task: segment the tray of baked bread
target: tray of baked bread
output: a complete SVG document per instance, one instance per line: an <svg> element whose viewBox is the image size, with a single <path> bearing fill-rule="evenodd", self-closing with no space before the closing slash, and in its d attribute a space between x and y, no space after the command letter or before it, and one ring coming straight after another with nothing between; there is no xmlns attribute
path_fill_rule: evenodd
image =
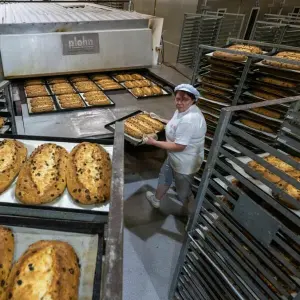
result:
<svg viewBox="0 0 300 300"><path fill-rule="evenodd" d="M232 103L233 97L233 93L228 91L226 91L214 86L214 87L208 85L203 83L200 83L199 87L196 88L200 91L201 96L206 95L210 96L211 99L215 98L216 99L222 99L224 100L223 101L227 101L227 103ZM217 102L221 102L222 100L218 100ZM208 97L207 97L203 96L208 99L210 98Z"/></svg>
<svg viewBox="0 0 300 300"><path fill-rule="evenodd" d="M252 134L263 136L267 138L267 139L271 141L272 141L273 139L274 143L277 136L278 130L275 126L271 126L270 123L265 124L267 123L266 122L260 121L254 118L250 115L246 115L248 116L242 116L235 121L234 120L234 124L245 129Z"/></svg>
<svg viewBox="0 0 300 300"><path fill-rule="evenodd" d="M276 70L283 70L291 72L298 73L300 72L300 65L298 64L298 65L292 62L296 62L298 63L300 62L300 54L299 52L285 51L280 51L273 55L273 57L290 60L290 62L288 63L279 62L279 61L264 60L256 64L258 66L266 66L271 69Z"/></svg>
<svg viewBox="0 0 300 300"><path fill-rule="evenodd" d="M222 60L238 63L245 63L247 60L247 55L243 54L235 54L227 52L220 50L221 51L216 51L206 54L208 56ZM260 47L249 45L236 44L234 45L227 46L224 48L228 49L241 52L245 52L251 54L263 54L268 53L263 51Z"/></svg>
<svg viewBox="0 0 300 300"><path fill-rule="evenodd" d="M292 93L297 94L299 93L300 87L299 82L293 80L289 80L278 78L275 76L271 75L265 76L261 74L254 74L254 78L252 79L248 78L248 82L250 79L252 84L256 84L258 85L263 84L268 87L278 89Z"/></svg>
<svg viewBox="0 0 300 300"><path fill-rule="evenodd" d="M43 113L56 112L57 110L56 104L54 100L52 95L48 95L50 96L42 96L30 98L26 98L28 110L29 115L30 114L39 114Z"/></svg>
<svg viewBox="0 0 300 300"><path fill-rule="evenodd" d="M217 96L208 92L203 89L201 90L199 89L201 93L199 98L202 100L222 106L230 106L232 102L233 101L229 99L220 95Z"/></svg>
<svg viewBox="0 0 300 300"><path fill-rule="evenodd" d="M300 217L300 190L291 184L285 181L279 176L271 172L263 166L254 160L248 157L242 157L238 157L238 160L249 167L254 171L262 175L264 179L275 185L284 192L296 200L297 201L292 201L287 198L283 199L279 194L280 193L274 191L268 186L259 180L253 177L243 168L226 157L226 160L235 170L254 184L259 188L269 195L273 197L275 201L277 201L291 210ZM299 182L300 178L300 171L287 163L274 156L267 153L263 153L258 155L274 167L278 169L282 172ZM299 163L300 159L299 157L292 156L279 150L282 153L289 156L292 159Z"/></svg>
<svg viewBox="0 0 300 300"><path fill-rule="evenodd" d="M234 92L235 87L235 83L233 82L228 82L228 81L217 78L210 75L205 75L207 74L200 76L199 80L197 80L201 83L203 83L208 86L222 90L230 92Z"/></svg>
<svg viewBox="0 0 300 300"><path fill-rule="evenodd" d="M106 77L101 77L94 75L95 76L91 78L97 78L92 80L94 80L94 81L101 90L106 91L110 91L126 89L120 83L116 81L112 78L108 76Z"/></svg>
<svg viewBox="0 0 300 300"><path fill-rule="evenodd" d="M282 80L288 80L288 81L292 79L293 81L300 82L300 72L298 73L296 72L292 73L288 70L284 70L271 68L268 66L262 65L261 63L256 63L252 69L254 73L262 74L265 76L274 76Z"/></svg>
<svg viewBox="0 0 300 300"><path fill-rule="evenodd" d="M114 132L115 128L115 123L118 122L124 121L124 136L126 140L133 144L137 146L143 144L145 137L150 136L154 137L158 137L163 133L166 124L161 120L158 116L152 117L152 113L146 112L139 110L132 113L110 123L104 126L110 131Z"/></svg>
<svg viewBox="0 0 300 300"><path fill-rule="evenodd" d="M33 139L36 137L16 136L17 139L8 139L0 138L0 205L10 205L17 206L24 205L38 208L39 207L55 210L88 211L92 211L98 213L107 213L109 210L110 188L111 180L111 160L113 149L113 145L102 145L95 143L84 142L84 140L72 139L65 139L43 138L43 140Z"/></svg>
<svg viewBox="0 0 300 300"><path fill-rule="evenodd" d="M101 287L101 264L103 248L100 242L101 238L99 233L89 233L67 232L62 228L55 230L48 230L46 224L43 225L42 229L31 225L30 221L24 222L15 226L0 226L0 262L1 268L0 279L1 283L0 290L1 299L6 300L18 300L51 299L55 300L70 299L76 300L81 299L91 300L94 299L100 299L99 295Z"/></svg>

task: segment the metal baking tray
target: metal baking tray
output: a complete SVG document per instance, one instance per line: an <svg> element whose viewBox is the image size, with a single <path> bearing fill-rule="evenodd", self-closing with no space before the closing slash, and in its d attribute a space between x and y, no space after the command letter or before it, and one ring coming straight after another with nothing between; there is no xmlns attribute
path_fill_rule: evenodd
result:
<svg viewBox="0 0 300 300"><path fill-rule="evenodd" d="M271 138L275 139L277 136L278 135L274 134L258 130L248 126L242 123L238 120L237 120L233 123L239 126L240 127L246 128L247 129L251 131L253 131L262 135L264 135ZM259 121L255 120L253 120L257 122Z"/></svg>
<svg viewBox="0 0 300 300"><path fill-rule="evenodd" d="M204 85L205 84L200 84L202 85L196 88L201 92L201 91L207 93L208 93L214 96L219 97L226 99L229 103L232 103L233 97L233 92L231 96L228 96L214 93L205 89L206 84Z"/></svg>
<svg viewBox="0 0 300 300"><path fill-rule="evenodd" d="M263 64L262 61L254 64L256 65L254 66L261 66L271 69L280 71L284 71L294 73L300 73L300 70L295 70L283 68L281 68L274 66Z"/></svg>
<svg viewBox="0 0 300 300"><path fill-rule="evenodd" d="M70 83L70 82L67 76L55 76L47 78L46 77L46 82L48 85L52 85L57 83L52 83L48 80L55 78L54 77L58 79L58 78L63 79L67 80L66 81L66 83Z"/></svg>
<svg viewBox="0 0 300 300"><path fill-rule="evenodd" d="M15 196L16 178L8 189L0 195L0 206L3 205L17 207L27 207L40 209L40 208L49 210L54 211L58 211L60 210L72 212L84 212L103 213L107 214L109 211L109 202L101 204L93 205L83 205L76 203L72 199L68 192L67 187L63 194L54 201L50 203L35 206L22 204ZM69 153L76 145L87 140L82 139L51 138L40 137L14 136L9 136L5 138L12 138L16 139L25 144L28 151L28 157L32 152L35 148L42 144L52 142L65 148ZM112 159L113 153L113 146L108 144L108 142L103 143L101 140L101 144L104 148L109 154ZM100 143L96 140L90 142ZM4 139L4 138L0 136L0 141ZM113 165L111 169L114 169Z"/></svg>
<svg viewBox="0 0 300 300"><path fill-rule="evenodd" d="M259 76L252 80L251 79L251 83L255 84L255 83L259 85L259 84L263 84L270 87L280 89L284 91L290 92L294 94L294 95L298 95L299 93L300 87L299 83L296 87L285 87L269 83L262 81L261 81ZM270 77L275 77L273 76L267 76Z"/></svg>
<svg viewBox="0 0 300 300"><path fill-rule="evenodd" d="M258 68L256 63L256 67L253 68L253 72L256 74L261 74L264 76L272 76L283 80L287 80L297 82L298 82L299 85L300 79L300 70L298 76L295 76L298 74L296 73L291 74L291 73L285 71L285 69L282 69L281 71L278 69L269 68L265 65L259 65ZM291 78L292 75L292 80Z"/></svg>
<svg viewBox="0 0 300 300"><path fill-rule="evenodd" d="M132 89L127 89L135 98L139 100L144 99L150 98L159 97L170 95L172 95L172 94L161 87L160 86L161 90L162 88L163 94L157 95L145 96L141 96L139 97L133 94Z"/></svg>
<svg viewBox="0 0 300 300"><path fill-rule="evenodd" d="M95 81L97 80L92 80L100 89L102 91L114 91L125 90L125 87L121 85L118 81L114 80L116 79L112 77L114 76L108 75L111 79L113 81L119 84L121 86L118 88L104 89L100 84ZM105 75L107 75L106 73Z"/></svg>
<svg viewBox="0 0 300 300"><path fill-rule="evenodd" d="M210 64L207 68L206 66L204 70L202 69L201 71L206 71L203 73L201 73L201 76L204 76L209 77L215 80L218 80L223 81L229 84L235 85L238 81L238 77L241 77L234 74L230 74L226 72L226 70L223 72L211 69L211 65ZM238 72L237 70L235 73Z"/></svg>
<svg viewBox="0 0 300 300"><path fill-rule="evenodd" d="M125 72L121 73L117 73L116 75L116 73L111 76L115 81L119 83L124 82L129 80L119 81L116 77L116 76L121 75L127 75L138 74L142 76L143 76L143 77L144 78L139 80L143 80L147 79L144 75L138 72ZM133 81L135 81L134 79Z"/></svg>
<svg viewBox="0 0 300 300"><path fill-rule="evenodd" d="M234 85L233 83L232 88L226 88L221 86L215 85L215 84L202 81L200 77L198 80L198 82L206 85L215 88L226 91L226 92L230 92L231 93L235 91L234 86ZM204 78L212 79L217 81L221 81L223 80L213 78L212 76L206 75L201 75L201 77L206 77Z"/></svg>
<svg viewBox="0 0 300 300"><path fill-rule="evenodd" d="M230 101L229 103L219 102L218 101L209 99L204 97L205 96L200 95L199 99L206 101L206 102L215 104L226 107L231 105L232 100L228 100L228 99L221 96L218 98L223 98L227 100L225 101ZM205 93L215 96L217 95L211 94L213 93L207 92L205 90ZM203 89L199 89L201 92L201 90L204 91Z"/></svg>
<svg viewBox="0 0 300 300"><path fill-rule="evenodd" d="M58 94L53 91L52 87L53 83L52 85L50 84L48 85L52 95L53 95L57 96L67 94L71 94L73 93L68 93ZM78 93L77 91L71 83L72 82L68 82L68 84L72 87L73 91L74 94Z"/></svg>
<svg viewBox="0 0 300 300"><path fill-rule="evenodd" d="M78 93L80 93L81 94L86 92L82 92L76 87L76 83L74 82L70 82L70 83L76 91ZM87 80L92 83L96 86L97 90L101 90L99 86L99 85L96 84L93 80L89 79ZM77 83L79 83L78 81Z"/></svg>
<svg viewBox="0 0 300 300"><path fill-rule="evenodd" d="M78 299L93 300L95 299L100 300L101 280L102 259L103 247L103 238L100 234L69 232L36 228L31 227L28 223L15 226L5 226L11 229L14 235L15 242L14 263L23 255L30 245L42 240L56 240L66 242L72 246L76 253L79 260L80 270L80 277L78 293Z"/></svg>
<svg viewBox="0 0 300 300"><path fill-rule="evenodd" d="M68 111L81 110L86 108L87 107L85 102L79 93L77 93L73 95L78 95L81 99L81 100L84 105L83 107L73 108L63 108L60 103L59 98L60 96L64 96L62 95L56 95L54 96L55 102L56 102L59 109L59 111Z"/></svg>
<svg viewBox="0 0 300 300"><path fill-rule="evenodd" d="M106 98L110 101L110 104L100 105L92 105L88 104L88 103L85 98L84 95L84 93L79 93L84 102L86 106L86 108L94 108L92 107L103 108L108 107L115 106L115 103L112 101L110 97L105 94Z"/></svg>
<svg viewBox="0 0 300 300"><path fill-rule="evenodd" d="M201 73L201 76L210 73L214 73L218 75L222 75L226 74L227 80L234 81L236 82L241 75L242 71L242 69L234 69L229 67L223 66L216 64L215 65L221 68L224 68L224 72L212 69L213 64L211 64L200 69L202 70L200 71L204 71L204 73ZM228 73L226 69L229 69L234 72L234 74L230 73Z"/></svg>
<svg viewBox="0 0 300 300"><path fill-rule="evenodd" d="M229 159L227 157L226 160L238 173L251 182L267 194L272 197L277 201L272 192L272 189L267 186L261 182L261 181L254 178L247 173L246 173L244 169ZM243 156L242 157L238 157L236 158L244 164L247 164L252 161L252 159L248 157ZM293 209L291 209L287 207L287 208L298 216L300 217L300 211ZM264 153L262 154L258 155L263 158L269 155L269 153ZM282 205L286 206L283 204L282 204ZM287 201L289 200L284 200Z"/></svg>
<svg viewBox="0 0 300 300"><path fill-rule="evenodd" d="M223 60L219 58L215 58L213 55L213 54L215 51L212 52L208 53L207 52L206 56L211 57L213 57L215 59L219 59L219 60L228 62L238 64L245 64L247 60L247 59L243 61L235 61L225 60L225 59ZM263 51L262 55L265 55L269 52ZM217 50L221 52L222 52L221 48L220 50ZM228 52L228 54L232 54L230 53ZM225 50L224 52L226 53ZM251 54L253 53L248 53ZM245 54L240 54L243 55ZM233 48L232 50L234 50Z"/></svg>
<svg viewBox="0 0 300 300"><path fill-rule="evenodd" d="M266 101L266 100L257 96L252 94L250 89L250 91L246 91L242 96L245 96L250 99L251 103L254 102L259 102ZM277 105L273 105L272 107L274 110L279 109L277 110L283 113L287 113L286 112L289 106L285 104L281 104ZM264 91L259 89L259 87L257 87L258 90L264 92ZM278 99L280 99L279 97Z"/></svg>
<svg viewBox="0 0 300 300"><path fill-rule="evenodd" d="M50 88L50 92L47 84L42 85L44 86L47 92L47 95L43 95L46 96L50 96L52 92ZM25 86L23 86L24 92L26 98L35 98L33 97L29 97L26 92ZM34 96L37 97L42 96L40 95L38 96Z"/></svg>
<svg viewBox="0 0 300 300"><path fill-rule="evenodd" d="M115 123L118 122L124 121L129 118L144 112L145 111L138 110L134 112L116 120L112 122L105 125L105 128L112 132L116 131L115 130ZM125 133L124 134L125 140L136 146L142 145L143 141L142 139L137 139ZM157 134L159 138L162 134L163 135L164 130L162 131L157 133Z"/></svg>
<svg viewBox="0 0 300 300"><path fill-rule="evenodd" d="M214 57L212 55L213 52L211 52L211 55L206 55L208 59L208 64L209 62L212 66L214 64L224 68L226 68L236 71L234 72L241 71L242 71L243 67L244 66L240 64L235 62L227 61L222 60ZM224 63L228 63L232 64L230 66L224 65Z"/></svg>
<svg viewBox="0 0 300 300"><path fill-rule="evenodd" d="M53 95L49 95L51 98L54 106L54 110L45 112L41 112L33 113L32 111L32 107L30 101L30 100L35 98L37 97L31 98L26 98L27 106L28 110L28 114L31 115L47 114L52 113L56 113L58 111L57 107L57 103L54 99L54 96Z"/></svg>

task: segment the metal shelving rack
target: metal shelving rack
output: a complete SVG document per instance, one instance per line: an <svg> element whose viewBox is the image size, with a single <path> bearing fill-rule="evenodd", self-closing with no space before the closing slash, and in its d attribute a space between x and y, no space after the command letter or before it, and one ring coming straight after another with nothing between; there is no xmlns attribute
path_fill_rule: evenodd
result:
<svg viewBox="0 0 300 300"><path fill-rule="evenodd" d="M226 13L219 15L215 12L208 11L204 14L185 14L183 24L177 60L178 63L191 68L194 68L198 54L199 44L219 46L224 44L228 38L239 38L244 22L245 15L241 14L232 14Z"/></svg>
<svg viewBox="0 0 300 300"><path fill-rule="evenodd" d="M287 147L284 141L279 138L275 147L271 146L230 122L234 114L248 111L254 108L292 103L287 115L289 124L293 123L295 129L289 137L300 150L300 122L300 96L224 108L223 107L212 146L214 150L210 152L198 192L197 197L197 205L188 225L188 232L185 237L170 291L169 299L293 299L298 299L300 295L300 247L299 230L300 226L299 201L283 191L280 186L269 181L260 173L249 167L248 162L254 160L281 178L296 189L300 190L300 182L279 169L270 164L262 158L264 154L271 154L298 170L300 169L300 154ZM224 142L239 150L241 154L237 157L233 155L224 147ZM250 150L253 146L261 150L257 152ZM286 203L292 204L294 208L290 209ZM281 131L288 125L284 123ZM227 175L221 174L220 170L224 171ZM245 147L244 143L248 143L249 147Z"/></svg>
<svg viewBox="0 0 300 300"><path fill-rule="evenodd" d="M282 15L274 15L266 14L263 21L257 21L254 26L250 38L252 40L256 40L271 43L281 44L293 46L298 47L300 44L300 18L298 17Z"/></svg>
<svg viewBox="0 0 300 300"><path fill-rule="evenodd" d="M12 97L12 91L11 86L9 81L1 81L0 84L0 117L2 117L6 119L6 120L5 124L1 131L1 129L0 128L0 133L5 134L3 133L10 134L17 134L16 124L15 119L15 114L13 102Z"/></svg>
<svg viewBox="0 0 300 300"><path fill-rule="evenodd" d="M273 60L284 62L288 61L269 56L279 50L294 51L300 50L297 48L276 44L271 44L259 42L234 39L229 39L227 45L228 46L232 44L244 44L255 45L261 47L266 51L265 55L260 55L244 53L247 57L246 61L238 65L234 70L236 74L236 84L230 93L230 97L224 97L228 100L227 104L216 102L211 105L205 97L200 103L204 103L204 105L211 106L214 111L213 116L215 116L215 121L207 120L208 128L208 133L206 137L205 148L205 156L207 157L216 128L217 124L217 118L219 118L221 108L228 105L236 105L255 101L246 99L246 94L249 89L249 85L253 82L258 86L260 82L253 81L253 77L256 71L256 63L264 59ZM200 45L198 55L191 82L195 87L199 86L199 78L204 75L210 72L209 66L211 61L206 61L210 58L209 53L216 51L220 51L237 54L238 52L225 48L213 47L215 46ZM196 181L194 187L194 191L198 187L197 182L200 182L204 165L195 177ZM268 136L261 137L268 141L269 144L274 144L276 139L276 133L272 138ZM276 121L275 128L275 132L277 133L280 127L280 123ZM200 91L204 94L209 92L202 86L200 86ZM287 110L287 109L282 108L281 114L284 116ZM259 121L268 124L269 120L263 119ZM200 107L204 113L211 114L210 112L205 111L205 108ZM224 76L225 70L219 74L219 76ZM217 86L211 84L207 86L218 88ZM239 116L237 114L234 119L237 120ZM222 96L214 95L214 96L222 98ZM252 134L256 134L256 132L252 130ZM235 148L232 153L236 153ZM206 160L205 158L204 164L205 166ZM256 117L251 116L252 119Z"/></svg>

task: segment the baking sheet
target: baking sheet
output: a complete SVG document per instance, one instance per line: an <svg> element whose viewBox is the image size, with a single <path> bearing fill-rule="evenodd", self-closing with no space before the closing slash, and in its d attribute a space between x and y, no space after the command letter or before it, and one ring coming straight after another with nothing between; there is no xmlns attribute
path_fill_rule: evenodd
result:
<svg viewBox="0 0 300 300"><path fill-rule="evenodd" d="M50 93L48 89L47 85L43 85L45 88L47 92L47 95L38 95L33 97L29 96L31 97L28 96L26 90L24 85L24 89L25 97L28 98L40 97L45 96L50 96Z"/></svg>
<svg viewBox="0 0 300 300"><path fill-rule="evenodd" d="M43 240L57 240L69 243L74 249L79 259L79 262L81 266L80 271L79 298L81 300L91 300L93 295L94 285L94 277L96 266L98 247L98 235L85 234L64 232L48 230L44 230L25 227L8 226L13 231L15 240L15 246L14 261L17 261L25 252L31 244Z"/></svg>
<svg viewBox="0 0 300 300"><path fill-rule="evenodd" d="M251 110L247 110L246 112L252 114L263 118L267 120L273 121L279 123L283 123L283 119L277 119L266 116L262 114L260 114L256 112ZM269 109L269 108L270 107L266 108Z"/></svg>
<svg viewBox="0 0 300 300"><path fill-rule="evenodd" d="M212 69L212 64L205 67L201 68L202 72L204 69L205 73L202 73L201 76L206 75L209 73L211 73L212 76L211 76L213 79L213 73L224 76L225 73L227 78L228 77L230 78L223 79L226 80L226 79L232 81L237 82L237 77L238 79L241 75L242 74L234 75L236 74L227 73L226 70L227 72L226 68L233 70L232 69L232 68L224 66L223 65L224 71L225 72L223 72L216 70ZM218 65L221 69L223 67L219 65ZM235 72L239 72L239 70L235 70Z"/></svg>
<svg viewBox="0 0 300 300"><path fill-rule="evenodd" d="M230 159L226 158L226 161L231 164L234 169L240 174L251 182L267 194L273 198L272 189L271 189L260 181L255 179L245 172L244 169L239 166L232 161ZM238 157L236 158L242 162L242 163L247 164L251 161L252 161L252 159L248 157ZM283 204L282 205L284 206L295 214L300 217L300 211L294 210L289 208ZM263 158L269 155L269 153L268 153L257 155Z"/></svg>
<svg viewBox="0 0 300 300"><path fill-rule="evenodd" d="M300 70L294 70L290 69L282 68L277 67L265 64L262 63L262 61L254 64L257 66L261 66L276 70L285 71L291 72L294 73L300 73Z"/></svg>
<svg viewBox="0 0 300 300"><path fill-rule="evenodd" d="M71 111L80 109L84 109L86 107L86 103L85 102L82 98L80 94L75 94L80 96L81 100L84 105L83 107L75 107L63 108L60 103L59 96L63 96L62 95L58 95L54 96L55 99L60 109L61 110L66 111L70 111L71 109Z"/></svg>
<svg viewBox="0 0 300 300"><path fill-rule="evenodd" d="M247 91L242 95L252 98L257 102L267 101L266 99L262 98L259 97L252 94L251 92ZM289 105L287 104L277 104L279 105L274 105L271 107L275 107L280 106L285 108L289 108ZM264 92L268 94L271 94L262 90L258 88L256 88L260 91ZM277 99L280 99L280 97L278 96L279 98Z"/></svg>
<svg viewBox="0 0 300 300"><path fill-rule="evenodd" d="M119 83L127 81L128 81L130 80L126 80L120 81L116 78L116 76L121 75L129 75L138 74L142 76L144 78L142 79L137 79L139 80L143 80L148 79L141 74L137 72L135 73L126 73L114 74L112 77L115 81ZM132 80L131 81L133 81L138 80L136 79Z"/></svg>
<svg viewBox="0 0 300 300"><path fill-rule="evenodd" d="M243 64L247 62L247 59L242 61L235 61L225 60L224 58L224 61L226 61L239 64ZM212 51L214 52L211 52L207 54L206 55L206 56L216 58L213 55L213 53L216 51ZM238 55L239 54L235 54L223 51L226 53L234 55ZM263 55L267 54L269 52L263 51ZM221 48L220 50L217 51L222 52ZM223 60L219 58L218 58L219 60ZM248 53L251 54L255 54L253 53ZM242 54L240 55L244 55L246 54ZM224 49L226 49L225 47ZM233 48L232 50L234 50Z"/></svg>
<svg viewBox="0 0 300 300"><path fill-rule="evenodd" d="M139 96L139 97L133 94L132 89L126 89L137 99L144 99L148 98L159 97L169 95L170 95L172 94L167 92L167 91L160 87L162 89L163 93L163 94L156 95L146 96Z"/></svg>
<svg viewBox="0 0 300 300"><path fill-rule="evenodd" d="M149 114L149 112L143 111L138 111L129 115L114 121L115 122L110 123L105 126L105 128L107 128L114 132L115 128L115 123L118 121L124 121L129 118L137 115L143 113ZM124 136L126 140L134 144L135 145L140 145L143 143L143 139L138 139L131 136L124 132ZM158 133L162 132L161 130L160 132L156 132L156 134L148 134L144 136L151 136L155 138ZM166 123L161 122L164 124Z"/></svg>
<svg viewBox="0 0 300 300"><path fill-rule="evenodd" d="M93 205L83 205L76 203L73 201L66 188L63 194L54 201L53 202L36 206L37 207L65 208L71 209L82 210L94 211L101 212L109 212L109 202L101 204ZM15 196L16 178L9 188L4 193L0 194L0 203L6 203L23 205ZM34 149L41 145L45 143L52 143L50 142L46 142L34 140L23 140L18 140L24 144L28 151L28 158ZM56 142L52 142L65 148L69 153L79 143ZM109 153L111 160L112 158L113 150L113 146L102 145L105 150ZM0 141L4 139L0 138Z"/></svg>
<svg viewBox="0 0 300 300"><path fill-rule="evenodd" d="M85 97L84 94L85 93L79 93L79 94L83 100L86 106L89 107L96 107L100 108L103 107L114 106L115 104L106 94L105 96L110 103L109 104L99 105L91 105L87 102Z"/></svg>
<svg viewBox="0 0 300 300"><path fill-rule="evenodd" d="M244 128L246 128L250 130L252 130L259 133L275 139L277 136L277 135L262 131L258 130L243 124L239 121L238 120L233 123Z"/></svg>
<svg viewBox="0 0 300 300"><path fill-rule="evenodd" d="M49 84L49 88L52 94L56 96L68 94L72 94L72 93L69 92L67 93L58 94L53 91L52 87L53 86ZM68 84L72 87L73 91L73 95L74 94L77 94L77 92L71 83L69 82Z"/></svg>
<svg viewBox="0 0 300 300"><path fill-rule="evenodd" d="M201 78L198 79L199 83L207 85L207 86L211 86L211 87L226 91L227 92L233 93L234 92L234 88L227 88L207 82L201 80ZM222 80L212 78L211 76L203 76L203 77L211 79L218 81L218 80L220 81ZM234 87L234 84L233 85Z"/></svg>
<svg viewBox="0 0 300 300"><path fill-rule="evenodd" d="M254 78L256 79L252 80L253 83L262 84L263 84L270 87L279 89L285 91L294 93L296 95L300 87L298 81L295 87L287 87L278 85L274 83L266 82L261 80L261 77L276 77L272 75L267 75L269 76L259 76ZM285 81L285 79L281 80L284 81ZM290 81L292 81L291 79Z"/></svg>
<svg viewBox="0 0 300 300"><path fill-rule="evenodd" d="M100 87L95 83L92 81L91 81L96 87L97 90L89 91L87 91L83 92L78 89L75 85L76 84L72 84L74 88L78 94L81 94L89 92L97 91L101 91Z"/></svg>
<svg viewBox="0 0 300 300"><path fill-rule="evenodd" d="M214 93L205 89L205 86L204 88L202 87L197 87L197 90L201 92L201 91L212 95L218 97L224 98L224 99L228 100L228 102L232 103L233 98L233 94L232 96L228 96ZM207 98L206 100L208 100ZM212 101L211 99L210 101Z"/></svg>
<svg viewBox="0 0 300 300"><path fill-rule="evenodd" d="M32 108L30 100L35 98L37 97L31 98L26 98L27 103L28 113L33 115L49 113L57 112L57 110L56 106L55 101L54 101L52 96L50 96L53 103L54 109L52 111L42 112L33 113L32 110Z"/></svg>
<svg viewBox="0 0 300 300"><path fill-rule="evenodd" d="M87 110L75 113L70 116L70 121L74 129L76 136L80 137L84 137L95 136L103 134L111 134L111 131L105 128L105 125L115 120L114 115L109 108L104 110Z"/></svg>
<svg viewBox="0 0 300 300"><path fill-rule="evenodd" d="M230 105L229 103L219 102L215 100L211 100L206 98L202 96L198 97L202 100L206 101L207 102L215 104L226 107L230 106Z"/></svg>

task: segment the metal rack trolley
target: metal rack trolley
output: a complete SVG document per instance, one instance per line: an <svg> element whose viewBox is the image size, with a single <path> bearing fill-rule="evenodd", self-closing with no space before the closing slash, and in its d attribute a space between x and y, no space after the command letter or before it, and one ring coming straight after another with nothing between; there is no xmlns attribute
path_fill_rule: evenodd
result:
<svg viewBox="0 0 300 300"><path fill-rule="evenodd" d="M199 44L203 44L215 46L219 46L224 44L228 38L239 38L244 22L245 14L234 14L226 13L219 15L215 12L206 12L206 14L185 14L183 24L177 59L177 63L181 64L188 67L193 68L195 65L198 53L198 48Z"/></svg>
<svg viewBox="0 0 300 300"><path fill-rule="evenodd" d="M218 51L222 51L227 53L236 54L242 54L248 57L244 64L242 69L242 73L240 77L239 82L235 90L234 97L232 105L236 105L241 94L243 92L244 86L252 64L254 62L260 61L265 59L285 63L291 63L295 64L300 65L300 63L295 61L288 60L270 56L275 51L299 51L299 48L295 47L278 44L273 44L261 42L247 40L235 39L228 39L227 46L231 44L245 44L262 47L269 49L268 53L264 55L241 52L225 48L216 47L203 44L199 45L199 50L192 77L191 84L194 85L197 83L197 79L199 75L202 71L203 66L202 62L204 55L209 52Z"/></svg>
<svg viewBox="0 0 300 300"><path fill-rule="evenodd" d="M13 103L12 98L12 92L11 87L9 81L1 81L0 84L0 117L3 117L7 119L7 123L9 124L7 130L5 130L5 134L6 133L16 134L17 132L16 128L15 115Z"/></svg>
<svg viewBox="0 0 300 300"><path fill-rule="evenodd" d="M300 294L300 274L299 270L300 258L300 246L299 231L300 225L300 202L283 191L281 187L269 181L260 173L249 167L248 162L254 160L299 191L300 187L300 182L281 170L268 163L262 158L267 154L275 156L297 170L300 170L300 163L289 155L299 158L300 140L300 96L244 105L223 108L212 145L214 151L210 152L198 192L195 209L188 225L188 232L185 237L170 291L169 299L293 299L298 299ZM287 120L282 126L281 131L285 131L284 136L289 135L289 144L279 137L275 148L255 137L248 134L242 129L230 123L233 113L261 107L291 103ZM240 150L242 156L234 157L222 146L223 141ZM240 138L261 149L261 154L256 154L238 142ZM217 167L226 171L228 175L224 176L220 174ZM288 132L292 125L293 130Z"/></svg>
<svg viewBox="0 0 300 300"><path fill-rule="evenodd" d="M38 228L42 230L53 230L98 235L98 246L97 261L94 281L93 300L99 300L102 293L102 299L122 299L123 241L123 198L124 176L124 134L123 123L120 122L116 124L113 147L112 170L111 197L109 213L101 213L91 210L77 211L72 209L62 208L50 208L46 206L29 206L17 204L12 205L3 203L0 204L0 225L18 226L32 228ZM84 141L83 139L39 137L29 136L1 135L0 138L10 138L34 140L41 140L47 142L67 142L78 143ZM108 144L112 142L105 140L93 140L95 143ZM108 227L105 247L105 226L108 222ZM104 268L102 268L102 256L105 251L105 259Z"/></svg>

